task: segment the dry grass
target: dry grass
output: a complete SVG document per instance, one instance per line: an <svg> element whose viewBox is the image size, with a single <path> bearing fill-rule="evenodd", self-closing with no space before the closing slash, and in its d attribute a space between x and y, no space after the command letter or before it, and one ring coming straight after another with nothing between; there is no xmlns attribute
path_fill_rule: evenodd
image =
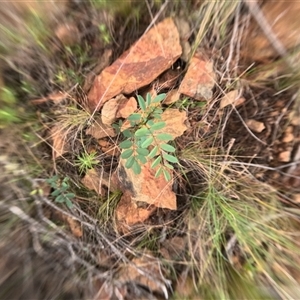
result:
<svg viewBox="0 0 300 300"><path fill-rule="evenodd" d="M242 1L204 1L194 13L187 12L186 3L146 2L132 11L128 3L116 11L107 1L103 4L111 13L104 13L102 2L92 1L90 9L86 3L76 15L81 17L82 39L79 48L60 49L62 54L57 61L45 50L47 41L39 39L40 34L29 30L37 47L43 67L34 71L46 70L46 84L41 88L28 70L31 64L24 66L4 53L2 57L10 68L29 81L35 91L34 96L60 89L68 94L66 101L39 107L38 119L21 126L14 131L8 128L3 129L1 141L8 140L1 147L0 165L3 170L0 177L1 191L0 211L1 231L0 255L4 258L0 266L0 297L4 299L15 298L61 299L74 298L112 298L151 299L169 298L180 299L239 299L243 298L290 299L297 297L299 277L298 259L299 237L299 209L282 204L283 197L290 205L288 196L266 183L256 180L255 170L274 168L254 163L251 157L239 156L234 152L245 146L228 144L227 125L237 109L230 107L221 114L218 105L219 99L230 90L237 89L255 94L257 86L277 87L277 92L297 93L298 72L281 76L280 62L276 62L263 71L242 64L241 41L251 17L243 12ZM130 38L116 50L115 56L141 33L132 31L132 25L136 22L146 30L157 20L170 13L176 15L182 8L184 16L189 16L194 36L192 54L200 49L212 55L218 77L214 100L202 106L182 106L188 113L191 120L197 119L189 133L177 142L183 148L177 153L181 163L177 170L174 188L178 196L178 212L159 211L144 224L137 225L129 232L121 233L115 220L115 208L122 195L117 191L108 193L104 198L82 188L76 161L81 152L88 153L88 146L93 140L83 132L96 118L97 112L89 113L85 108L85 94L79 83L96 65L95 60L86 59L100 50L87 47L90 41L105 43L94 34L99 15L112 42L122 42L116 33L121 28ZM72 209L56 203L43 184L56 172L62 178L71 177L70 190L76 194ZM48 134L55 125L59 128L68 153L61 157L67 166L58 168L61 159L52 160L54 135ZM84 235L76 239L67 218L76 222ZM100 160L110 167L108 174L112 174L113 159L102 155ZM141 275L142 281L129 277L135 272ZM125 23L120 25L112 17L117 15ZM182 247L171 244L174 236ZM239 123L245 126L243 116L239 114ZM7 40L14 33L5 31ZM85 9L93 16L89 21ZM136 262L146 258L148 264ZM151 265L156 265L156 272L152 272ZM260 143L260 139L254 136L256 142ZM248 129L248 135L255 135ZM172 245L174 254L168 247ZM13 288L17 283L20 289Z"/></svg>

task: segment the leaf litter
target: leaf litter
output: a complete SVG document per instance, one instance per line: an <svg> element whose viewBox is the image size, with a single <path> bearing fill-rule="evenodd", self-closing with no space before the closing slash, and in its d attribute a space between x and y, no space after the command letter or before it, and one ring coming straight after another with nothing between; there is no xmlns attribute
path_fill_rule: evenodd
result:
<svg viewBox="0 0 300 300"><path fill-rule="evenodd" d="M110 66L103 70L109 62L111 55L108 50L108 60L102 65L98 64L92 75L85 83L85 92L93 85L85 104L92 110L98 108L80 137L81 146L95 149L101 157L100 167L104 169L105 179L94 169L88 170L81 181L88 189L94 190L97 196L84 201L89 213L96 211L99 203L106 200L109 206L109 194L121 189L123 193L112 215L112 223L116 232L122 234L116 240L114 235L108 248L112 250L124 236L132 243L121 249L130 253L126 258L130 257L128 261L118 252L118 259L125 261L115 273L121 287L112 285L106 289L105 298L110 299L115 292L118 297L131 297L125 286L130 283L145 287L152 292L168 297L169 282L165 281L160 268L168 269L161 265L157 268L152 267L157 264L153 259L158 253L169 262L181 258L186 259L186 250L193 259L198 255L196 248L187 249L194 237L174 236L168 228L170 220L165 217L177 212L179 215L183 206L190 205L190 198L181 196L187 192L181 189L185 184L183 178L177 176L176 169L170 173L171 179L167 180L162 176L155 178L155 170L147 164L141 166L140 174L136 175L125 168L123 158L119 159L118 155L119 133L114 123L126 118L138 110L136 93L142 94L150 90L155 94L159 94L161 89L167 88L174 92L167 91L168 97L162 105L164 112L161 117L166 126L160 130L162 135L169 134L176 139L173 144L179 144L182 152L188 144L185 140L193 140L185 135L193 130L197 130L202 139L226 115L213 110L220 101L219 110L231 105L241 114L250 130L258 134L261 139L270 141L271 134L270 127L278 123L283 124L278 117L278 111L261 122L255 124L256 116L253 106L249 108L249 102L256 102L245 92L239 99L237 89L227 93L222 92L223 98L213 99L214 93L219 88L215 85L217 77L213 70L219 67L215 61L205 59L198 53L188 62L188 55L191 50L188 40L192 36L188 22L175 20L178 28L184 28L179 33L181 48L177 47L178 36L177 32L171 37L160 31L165 26L171 35L173 25L172 19L166 19L149 30L154 36L144 35L144 41L151 40L152 44L146 46L139 41ZM297 138L298 115L294 114L291 129L282 131L282 146L277 154L277 162L295 162L297 155L293 156L293 138ZM70 141L66 142L64 138L65 133L61 127L53 128L53 159L57 158L72 149L77 155L83 149L78 146L69 148ZM146 234L155 232L154 227L163 228L151 247L156 251L137 255L132 247L138 239L138 229ZM249 135L243 132L244 126L239 126L238 117L233 113L223 125L222 130L229 133L218 146L222 148L230 138L242 139ZM189 285L186 292L183 287L177 289L181 298L199 299L193 295L194 285L190 279L198 280L194 273L189 274L190 269L180 265L178 285ZM152 70L157 68L161 61L162 52L155 53L153 58L153 67L147 63L149 52L163 44L163 50L167 50L169 55L166 69ZM87 222L80 223L77 216L64 219L75 237L80 239L85 235L81 226L86 226ZM202 120L205 126L199 122L203 114L201 107L194 104L195 100L190 99L182 101L184 95L199 101L206 101L212 110ZM55 93L50 97L37 99L36 104L42 104L51 101L63 106L64 95L55 97ZM188 63L186 72L181 70L177 72L176 61L180 55L180 61ZM170 44L164 46L163 39L175 42L177 51L172 54ZM291 175L298 176L299 168L294 164L289 170ZM181 111L167 106L176 102L183 103ZM72 37L66 33L65 39L63 29L61 42L68 44ZM205 174L196 174L196 184L201 185ZM173 145L166 143L161 147L171 152ZM121 86L110 84L112 80L121 79ZM262 96L256 104L260 109L265 100ZM78 209L81 218L87 218L77 205L73 213ZM131 71L138 68L143 71L142 75L138 73L133 75ZM192 167L185 175L189 178L194 171ZM195 228L195 237L201 231L196 223ZM280 106L283 118L285 121L284 107ZM108 83L104 90L101 86L101 82ZM138 129L138 134L144 134L143 129ZM164 155L172 162L177 163L174 159ZM95 73L100 74L93 83ZM101 282L99 289L108 283ZM187 164L188 159L182 159L182 163ZM230 157L226 156L223 163L227 162ZM144 105L139 100L139 108ZM261 150L253 142L258 150L255 155ZM157 150L149 148L150 153ZM178 223L178 232L182 229ZM206 248L198 246L200 251ZM187 122L188 117L193 127ZM93 230L98 226L93 223ZM72 253L73 260L77 254ZM115 264L112 257L111 265ZM239 142L238 145L248 145ZM238 261L242 257L237 255ZM205 228L201 233L205 234ZM208 139L205 144L209 145ZM205 251L200 254L206 255ZM246 149L252 154L250 149ZM149 269L152 274L148 274Z"/></svg>

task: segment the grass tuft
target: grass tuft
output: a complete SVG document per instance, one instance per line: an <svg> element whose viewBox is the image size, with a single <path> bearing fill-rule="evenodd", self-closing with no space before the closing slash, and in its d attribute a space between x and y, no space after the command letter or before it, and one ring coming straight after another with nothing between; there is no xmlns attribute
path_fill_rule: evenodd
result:
<svg viewBox="0 0 300 300"><path fill-rule="evenodd" d="M194 173L202 183L200 189L198 182L194 183L195 191L191 197L191 208L186 220L189 243L190 263L188 267L194 279L194 290L203 297L215 299L238 299L245 296L254 298L267 292L261 286L257 286L257 282L264 282L268 288L268 294L277 294L283 297L292 297L289 290L288 282L292 278L291 271L299 273L300 269L294 266L298 245L295 239L297 234L296 217L285 213L275 189L268 185L253 179L246 169L236 169L225 163L226 157L219 156L219 160L214 157L206 158L200 146L195 146L182 152L181 158L188 167L189 172ZM239 282L243 282L243 286L253 287L250 289L237 289ZM213 294L209 295L201 293L208 288ZM284 280L287 285L281 284ZM275 267L281 266L281 270Z"/></svg>

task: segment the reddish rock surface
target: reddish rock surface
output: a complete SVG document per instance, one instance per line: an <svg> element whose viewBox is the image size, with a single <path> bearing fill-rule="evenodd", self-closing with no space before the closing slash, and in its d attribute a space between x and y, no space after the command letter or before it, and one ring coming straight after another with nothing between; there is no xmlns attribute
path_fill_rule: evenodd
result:
<svg viewBox="0 0 300 300"><path fill-rule="evenodd" d="M89 103L90 110L100 109L106 101L121 93L125 94L129 94L138 89L149 84L172 65L180 56L182 52L179 40L179 33L172 19L168 18L155 26L139 39L135 44L110 66L104 69L99 76L97 76L91 89L88 95Z"/></svg>
<svg viewBox="0 0 300 300"><path fill-rule="evenodd" d="M186 74L179 88L179 93L186 95L197 100L210 100L212 97L212 90L214 86L215 82L215 74L213 71L213 63L200 57L199 55L195 55L191 60Z"/></svg>

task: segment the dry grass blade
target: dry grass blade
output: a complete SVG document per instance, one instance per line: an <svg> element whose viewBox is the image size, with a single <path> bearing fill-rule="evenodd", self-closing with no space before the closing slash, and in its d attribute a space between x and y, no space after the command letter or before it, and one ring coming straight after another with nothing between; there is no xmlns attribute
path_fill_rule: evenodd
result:
<svg viewBox="0 0 300 300"><path fill-rule="evenodd" d="M289 286L294 283L292 279L295 273L300 274L300 271L293 262L297 255L299 243L295 239L300 224L295 223L296 215L292 216L286 213L282 207L275 189L268 185L252 179L245 169L238 169L227 164L225 169L221 161L223 157L211 157L199 150L200 146L185 150L181 157L187 165L191 173L195 172L203 181L201 189L192 196L192 207L187 220L189 241L189 251L191 255L191 265L190 269L195 279L195 288L203 296L200 288L214 286L208 293L214 298L238 298L247 296L247 290L236 291L237 282L243 282L251 288L247 297L256 297L265 293L260 289L255 289L255 281L264 279L269 287L269 294L276 293L284 298L294 297L290 293ZM230 278L235 278L236 283L233 287ZM281 271L277 266L282 266ZM197 232L203 233L199 236Z"/></svg>

